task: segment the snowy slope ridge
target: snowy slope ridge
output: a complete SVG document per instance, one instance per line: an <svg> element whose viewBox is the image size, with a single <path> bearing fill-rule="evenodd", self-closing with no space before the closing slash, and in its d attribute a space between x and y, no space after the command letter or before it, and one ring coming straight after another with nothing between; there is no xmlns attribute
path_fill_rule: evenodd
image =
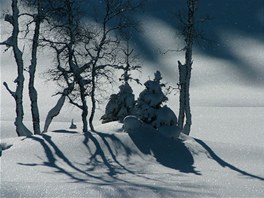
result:
<svg viewBox="0 0 264 198"><path fill-rule="evenodd" d="M2 143L13 146L3 151L1 159L1 197L132 197L219 197L228 196L261 197L264 192L264 172L262 167L264 162L263 147L241 146L208 142L181 135L179 139L175 140L159 136L148 131L144 133L130 135L122 131L122 125L116 121L97 127L97 133L89 133L83 134L76 131L59 130L40 136L33 136L26 138L20 138L4 139Z"/></svg>

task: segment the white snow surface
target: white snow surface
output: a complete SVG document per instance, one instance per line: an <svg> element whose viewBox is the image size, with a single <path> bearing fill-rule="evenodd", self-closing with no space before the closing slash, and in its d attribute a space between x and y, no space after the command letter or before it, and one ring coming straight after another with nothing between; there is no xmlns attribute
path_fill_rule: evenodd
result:
<svg viewBox="0 0 264 198"><path fill-rule="evenodd" d="M122 123L112 122L97 127L98 132L84 134L77 131L63 131L49 132L43 136L38 135L25 138L15 138L3 139L2 143L12 146L3 151L1 159L1 197L94 197L147 197L263 197L264 171L263 167L264 159L263 146L248 146L236 144L204 141L181 135L178 140L163 137L149 131L133 134L122 133Z"/></svg>

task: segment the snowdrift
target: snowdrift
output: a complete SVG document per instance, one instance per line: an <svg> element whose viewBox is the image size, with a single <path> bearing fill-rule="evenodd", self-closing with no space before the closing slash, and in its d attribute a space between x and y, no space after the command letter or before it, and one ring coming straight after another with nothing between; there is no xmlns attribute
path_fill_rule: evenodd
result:
<svg viewBox="0 0 264 198"><path fill-rule="evenodd" d="M4 150L1 159L1 197L132 197L169 197L240 196L261 196L264 192L263 186L264 182L264 172L262 168L264 160L262 147L244 147L235 145L210 143L182 135L177 139L167 138L151 131L129 134L122 132L122 123L114 122L96 127L98 132L82 134L77 131L58 130L39 136L33 136L26 138L3 139L5 144L10 145L8 149Z"/></svg>

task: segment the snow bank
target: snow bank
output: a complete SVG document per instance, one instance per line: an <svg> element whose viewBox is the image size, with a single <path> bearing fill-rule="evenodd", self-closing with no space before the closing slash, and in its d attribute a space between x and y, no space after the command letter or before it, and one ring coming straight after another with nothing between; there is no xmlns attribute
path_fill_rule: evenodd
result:
<svg viewBox="0 0 264 198"><path fill-rule="evenodd" d="M147 129L143 127L145 132L139 133L121 133L121 123L113 122L97 127L97 133L82 133L67 131L63 133L52 132L42 135L38 135L25 138L15 138L7 141L12 142L13 146L2 153L1 160L1 197L102 197L152 197L157 198L178 196L183 197L261 197L264 192L263 186L264 176L263 166L264 160L263 148L211 142L206 142L181 135L178 139L166 138L158 134L157 130L151 128ZM134 117L127 120L135 121Z"/></svg>

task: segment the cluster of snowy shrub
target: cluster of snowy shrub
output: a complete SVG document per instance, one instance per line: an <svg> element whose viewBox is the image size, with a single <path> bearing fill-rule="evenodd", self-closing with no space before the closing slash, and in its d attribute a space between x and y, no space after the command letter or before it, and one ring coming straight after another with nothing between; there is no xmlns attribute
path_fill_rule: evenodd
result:
<svg viewBox="0 0 264 198"><path fill-rule="evenodd" d="M163 92L162 89L165 85L161 83L162 78L160 73L158 70L154 75L154 80L149 80L144 83L145 88L139 95L137 101L135 101L133 91L129 84L127 82L119 87L120 90L118 94L112 94L108 103L106 107L105 113L102 117L103 123L114 121L119 121L124 122L124 130L129 133L137 132L139 128L149 128L151 127L163 135L170 137L177 137L180 131L177 126L177 118L173 111L166 105L164 104L168 99Z"/></svg>
<svg viewBox="0 0 264 198"><path fill-rule="evenodd" d="M101 118L102 119L102 123L105 123L113 121L120 121L122 122L124 118L128 115L132 115L134 110L135 102L135 97L133 93L133 91L128 82L125 82L125 84L122 84L119 88L119 93L111 95L109 101L106 106L105 113Z"/></svg>

